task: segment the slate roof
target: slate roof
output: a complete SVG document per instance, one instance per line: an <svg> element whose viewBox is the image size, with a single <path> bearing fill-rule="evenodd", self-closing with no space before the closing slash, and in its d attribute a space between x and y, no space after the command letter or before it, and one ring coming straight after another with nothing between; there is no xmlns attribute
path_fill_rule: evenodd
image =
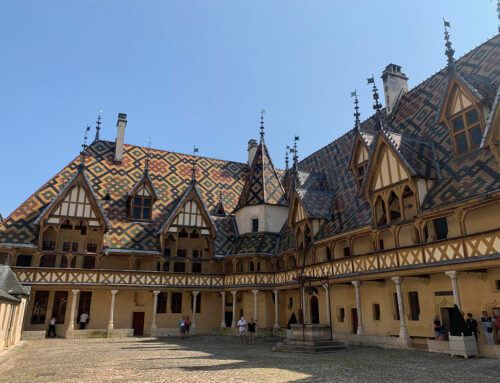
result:
<svg viewBox="0 0 500 383"><path fill-rule="evenodd" d="M19 302L21 300L17 297L20 295L29 295L29 289L24 288L8 265L0 265L0 300L2 299L11 301L15 302Z"/></svg>
<svg viewBox="0 0 500 383"><path fill-rule="evenodd" d="M276 247L279 234L275 233L248 233L242 235L238 237L235 244L233 248L230 252L230 255L257 254L265 254L274 255L276 251Z"/></svg>
<svg viewBox="0 0 500 383"><path fill-rule="evenodd" d="M275 170L266 146L262 139L258 146L247 176L244 187L238 202L236 209L251 205L268 204L275 205L288 206L288 204L283 187L282 187L279 174Z"/></svg>

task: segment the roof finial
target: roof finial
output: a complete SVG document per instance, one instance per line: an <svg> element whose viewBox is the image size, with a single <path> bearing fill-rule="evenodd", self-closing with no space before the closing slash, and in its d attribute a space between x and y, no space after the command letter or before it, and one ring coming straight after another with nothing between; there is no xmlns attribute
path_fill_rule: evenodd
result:
<svg viewBox="0 0 500 383"><path fill-rule="evenodd" d="M453 56L455 51L452 48L452 44L450 40L450 35L447 29L447 28L451 28L450 22L446 21L443 17L444 29L445 43L446 49L445 53L447 57L448 64L447 66L448 72L452 72L456 70L454 57Z"/></svg>
<svg viewBox="0 0 500 383"><path fill-rule="evenodd" d="M498 29L499 34L500 32L500 0L498 0L497 3L497 15L499 22Z"/></svg>
<svg viewBox="0 0 500 383"><path fill-rule="evenodd" d="M149 170L150 153L151 151L151 139L149 136L147 139L148 147L146 156L146 160L145 171L143 171L147 174Z"/></svg>
<svg viewBox="0 0 500 383"><path fill-rule="evenodd" d="M262 144L264 140L264 117L265 111L263 108L261 111L260 129L260 140Z"/></svg>
<svg viewBox="0 0 500 383"><path fill-rule="evenodd" d="M101 127L100 128L101 122L101 115L103 110L100 107L99 113L96 124L96 130L95 141L99 141L100 139L100 134L99 134Z"/></svg>
<svg viewBox="0 0 500 383"><path fill-rule="evenodd" d="M193 157L199 152L199 148L195 146L194 146L193 150L193 154L192 171L192 179L191 181L193 184L196 183L196 159Z"/></svg>
<svg viewBox="0 0 500 383"><path fill-rule="evenodd" d="M287 144L285 154L285 162L286 166L285 167L285 171L288 171L289 167L289 152L290 148Z"/></svg>
<svg viewBox="0 0 500 383"><path fill-rule="evenodd" d="M293 166L295 169L296 172L297 170L298 158L298 154L297 143L299 140L299 136L295 136L294 139L294 148L289 151L293 151L294 155L293 156Z"/></svg>
<svg viewBox="0 0 500 383"><path fill-rule="evenodd" d="M382 106L378 101L379 97L378 90L376 86L373 74L372 73L372 77L367 79L367 84L373 84L373 88L372 90L373 94L373 98L375 102L373 106L373 109L376 111L377 115L380 111L382 107Z"/></svg>
<svg viewBox="0 0 500 383"><path fill-rule="evenodd" d="M88 132L90 131L90 127L88 124L85 131L84 139L84 143L80 146L82 146L82 151L80 152L81 156L81 161L80 168L82 168L83 169L85 165L85 152L88 147L88 145L86 144L88 136Z"/></svg>
<svg viewBox="0 0 500 383"><path fill-rule="evenodd" d="M355 108L354 118L355 116L355 129L358 130L359 130L360 126L360 122L359 103L358 96L356 88L354 92L351 92L351 97L355 97L354 103L355 105L354 110Z"/></svg>

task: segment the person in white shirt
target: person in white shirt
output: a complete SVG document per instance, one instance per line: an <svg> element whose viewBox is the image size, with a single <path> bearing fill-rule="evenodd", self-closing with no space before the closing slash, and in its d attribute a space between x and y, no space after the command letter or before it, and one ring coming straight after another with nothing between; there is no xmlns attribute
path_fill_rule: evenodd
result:
<svg viewBox="0 0 500 383"><path fill-rule="evenodd" d="M243 316L242 316L239 321L238 320L237 326L239 330L239 342L242 343L246 343L247 323Z"/></svg>
<svg viewBox="0 0 500 383"><path fill-rule="evenodd" d="M490 345L494 344L493 329L493 321L491 317L489 317L486 311L482 311L482 317L480 318L480 322L482 325L483 329L483 333L485 337L485 339L488 345Z"/></svg>
<svg viewBox="0 0 500 383"><path fill-rule="evenodd" d="M51 337L51 334L53 334L53 337L56 337L56 331L55 333L56 325L56 317L52 317L50 320L49 324L49 328L48 337Z"/></svg>
<svg viewBox="0 0 500 383"><path fill-rule="evenodd" d="M80 325L80 329L85 329L87 323L89 318L89 315L85 312L84 312L80 315L80 319L79 321Z"/></svg>

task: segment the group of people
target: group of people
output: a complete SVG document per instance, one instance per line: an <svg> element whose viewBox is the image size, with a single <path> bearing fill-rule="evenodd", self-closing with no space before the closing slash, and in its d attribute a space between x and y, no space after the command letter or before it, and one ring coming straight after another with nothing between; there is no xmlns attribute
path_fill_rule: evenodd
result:
<svg viewBox="0 0 500 383"><path fill-rule="evenodd" d="M487 344L492 346L494 343L494 332L495 330L500 333L500 315L497 315L495 319L488 315L487 311L483 311L478 323L477 319L474 319L472 313L467 313L467 318L465 321L466 328L471 331L477 340L482 328L483 333ZM434 334L436 340L446 340L448 329L444 326L441 323L437 314L434 319Z"/></svg>
<svg viewBox="0 0 500 383"><path fill-rule="evenodd" d="M248 342L250 345L250 343L254 344L255 342L255 336L257 324L254 321L252 317L248 323L243 316L242 316L238 322L237 325L239 333L239 342L242 343L246 343L247 339L247 335L248 337Z"/></svg>
<svg viewBox="0 0 500 383"><path fill-rule="evenodd" d="M47 336L48 337L57 337L56 332L56 328L57 318L54 316L52 316L49 322L49 330ZM79 317L79 321L80 329L85 329L86 326L89 320L89 316L87 312L83 312Z"/></svg>
<svg viewBox="0 0 500 383"><path fill-rule="evenodd" d="M190 316L182 316L179 322L178 321L179 331L179 338L182 339L189 337L189 333L191 325L191 321L189 317Z"/></svg>

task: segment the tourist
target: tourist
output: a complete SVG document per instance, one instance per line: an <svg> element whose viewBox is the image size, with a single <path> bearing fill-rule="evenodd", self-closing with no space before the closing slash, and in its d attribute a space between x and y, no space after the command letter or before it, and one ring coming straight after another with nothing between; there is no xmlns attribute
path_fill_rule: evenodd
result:
<svg viewBox="0 0 500 383"><path fill-rule="evenodd" d="M256 322L253 321L253 318L251 318L247 325L248 329L248 333L249 337L248 341L253 344L255 343L255 339L256 327L257 326Z"/></svg>
<svg viewBox="0 0 500 383"><path fill-rule="evenodd" d="M186 317L182 316L180 321L178 322L179 328L179 337L180 339L184 339L185 337L186 328L185 327L185 318Z"/></svg>
<svg viewBox="0 0 500 383"><path fill-rule="evenodd" d="M185 331L186 337L189 337L189 333L191 326L191 321L188 315L185 320Z"/></svg>
<svg viewBox="0 0 500 383"><path fill-rule="evenodd" d="M53 337L56 337L56 317L53 316L50 320L49 324L49 328L48 337L51 337L51 334L53 334Z"/></svg>
<svg viewBox="0 0 500 383"><path fill-rule="evenodd" d="M467 318L465 322L466 328L473 333L477 341L478 338L479 330L477 321L474 319L472 313L467 313Z"/></svg>
<svg viewBox="0 0 500 383"><path fill-rule="evenodd" d="M496 320L494 323L494 325L496 329L497 336L497 340L500 339L500 310L494 310L494 312Z"/></svg>
<svg viewBox="0 0 500 383"><path fill-rule="evenodd" d="M239 321L238 320L237 326L239 330L239 342L242 343L246 343L247 321L246 323L246 321L243 316L242 316Z"/></svg>
<svg viewBox="0 0 500 383"><path fill-rule="evenodd" d="M80 324L80 329L85 329L86 326L88 322L89 318L89 316L87 312L83 312L80 316L79 322Z"/></svg>
<svg viewBox="0 0 500 383"><path fill-rule="evenodd" d="M487 315L487 311L483 311L480 320L481 323L483 328L483 332L487 344L490 345L494 344L493 329L493 321L491 317Z"/></svg>
<svg viewBox="0 0 500 383"><path fill-rule="evenodd" d="M435 315L434 320L434 332L435 340L441 340L443 327L442 326L438 315Z"/></svg>

